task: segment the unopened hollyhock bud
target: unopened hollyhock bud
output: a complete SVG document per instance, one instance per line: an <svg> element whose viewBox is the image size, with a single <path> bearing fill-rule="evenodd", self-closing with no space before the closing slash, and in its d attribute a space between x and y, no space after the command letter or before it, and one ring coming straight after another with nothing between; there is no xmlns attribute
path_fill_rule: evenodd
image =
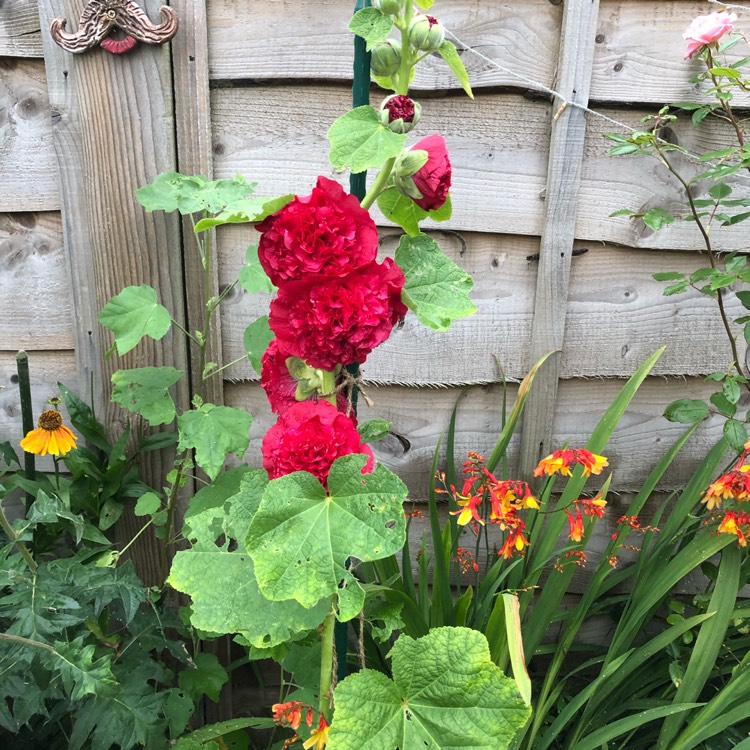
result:
<svg viewBox="0 0 750 750"><path fill-rule="evenodd" d="M445 30L441 23L433 16L427 15L416 15L412 20L408 29L408 37L412 45L420 50L429 52L435 51L441 46L445 39Z"/></svg>
<svg viewBox="0 0 750 750"><path fill-rule="evenodd" d="M421 106L406 95L393 95L386 98L382 103L380 107L380 120L382 124L390 129L394 132L402 134L407 133L413 129L419 121L421 110Z"/></svg>
<svg viewBox="0 0 750 750"><path fill-rule="evenodd" d="M443 206L447 199L451 183L452 169L445 141L442 136L434 134L424 138L415 144L411 151L415 153L422 151L427 152L428 157L424 165L420 168L410 177L420 195L419 197L407 194L425 211L437 210Z"/></svg>
<svg viewBox="0 0 750 750"><path fill-rule="evenodd" d="M401 64L401 43L395 39L389 39L384 42L378 43L373 47L371 55L371 69L374 74L378 76L390 76L397 72Z"/></svg>
<svg viewBox="0 0 750 750"><path fill-rule="evenodd" d="M403 0L372 0L372 7L380 10L383 14L396 16L402 13Z"/></svg>
<svg viewBox="0 0 750 750"><path fill-rule="evenodd" d="M422 168L428 161L428 155L427 151L421 150L406 150L398 158L394 166L393 173L394 184L397 190L401 193L415 200L423 198L422 194L416 186L412 176Z"/></svg>

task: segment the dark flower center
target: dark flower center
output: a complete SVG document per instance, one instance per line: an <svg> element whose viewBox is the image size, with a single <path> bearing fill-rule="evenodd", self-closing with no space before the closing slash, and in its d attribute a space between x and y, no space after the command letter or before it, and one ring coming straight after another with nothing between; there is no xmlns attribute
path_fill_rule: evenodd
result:
<svg viewBox="0 0 750 750"><path fill-rule="evenodd" d="M54 410L46 410L39 416L38 424L40 428L46 431L53 432L62 426L63 421L60 413Z"/></svg>
<svg viewBox="0 0 750 750"><path fill-rule="evenodd" d="M386 102L385 107L389 113L389 121L394 122L395 120L402 119L406 122L412 122L414 118L415 112L414 102L408 96L402 95L397 95L392 97Z"/></svg>

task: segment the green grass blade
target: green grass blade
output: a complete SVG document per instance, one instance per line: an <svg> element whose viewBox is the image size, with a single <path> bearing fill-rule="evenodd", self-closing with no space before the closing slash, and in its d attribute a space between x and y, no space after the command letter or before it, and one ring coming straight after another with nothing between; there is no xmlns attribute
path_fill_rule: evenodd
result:
<svg viewBox="0 0 750 750"><path fill-rule="evenodd" d="M684 677L674 697L675 703L684 703L698 699L710 675L722 646L734 607L739 586L742 558L739 546L735 542L725 548L722 553L715 587L708 608L708 612L715 612L715 616L702 625L696 639ZM664 750L673 747L672 742L687 717L683 714L670 717L665 721L660 734L656 750Z"/></svg>
<svg viewBox="0 0 750 750"><path fill-rule="evenodd" d="M437 445L432 461L429 495L429 508L430 530L433 544L434 558L434 568L432 584L432 604L430 616L430 623L432 627L447 625L453 625L454 616L453 601L450 586L450 549L451 541L449 537L443 535L438 514L435 487L437 470L442 440L442 436Z"/></svg>
<svg viewBox="0 0 750 750"><path fill-rule="evenodd" d="M514 680L526 705L531 705L531 698L532 690L531 681L527 671L524 657L519 604L517 596L510 593L503 593L504 615L506 630L506 634Z"/></svg>
<svg viewBox="0 0 750 750"><path fill-rule="evenodd" d="M455 610L455 625L458 627L465 627L467 624L468 612L472 602L474 590L473 590L472 586L468 586L456 603Z"/></svg>

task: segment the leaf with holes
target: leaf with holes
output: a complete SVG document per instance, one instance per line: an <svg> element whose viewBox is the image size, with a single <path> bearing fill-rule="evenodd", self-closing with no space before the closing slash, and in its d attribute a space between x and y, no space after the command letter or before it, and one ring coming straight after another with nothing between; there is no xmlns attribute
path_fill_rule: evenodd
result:
<svg viewBox="0 0 750 750"><path fill-rule="evenodd" d="M126 287L103 307L98 318L99 322L115 334L115 345L119 354L123 355L135 347L145 335L155 339L161 339L167 332L171 324L171 317L167 309L158 302L155 290L148 285Z"/></svg>
<svg viewBox="0 0 750 750"><path fill-rule="evenodd" d="M253 470L243 476L239 491L221 507L210 506L190 516L190 526L186 534L192 545L191 549L176 552L167 583L177 590L189 595L192 599L191 622L196 629L218 634L239 633L255 648L269 648L296 638L319 625L329 610L331 598L316 603L309 609L294 601L269 601L260 591L256 582L253 561L246 551L243 541L252 518L256 512L268 480L265 471ZM223 534L225 538L222 546L215 543Z"/></svg>
<svg viewBox="0 0 750 750"><path fill-rule="evenodd" d="M385 41L388 37L393 27L393 17L383 14L380 10L370 7L366 7L356 12L349 23L349 30L366 41L367 49L369 52L376 43Z"/></svg>
<svg viewBox="0 0 750 750"><path fill-rule="evenodd" d="M425 325L439 331L446 331L454 320L474 314L477 308L468 296L474 284L471 276L446 256L435 242L424 233L415 237L403 236L395 255L396 262L402 269L406 279L402 294L403 302L414 311L420 321Z"/></svg>
<svg viewBox="0 0 750 750"><path fill-rule="evenodd" d="M380 672L366 669L347 677L335 689L335 712L329 736L331 746L339 750L354 750L390 748L437 750L494 750L507 747L530 714L515 685L491 660L488 643L483 634L468 628L441 627L416 640L402 635L391 650L393 681Z"/></svg>
<svg viewBox="0 0 750 750"><path fill-rule="evenodd" d="M252 416L243 410L206 403L179 416L178 421L179 437L178 450L195 449L195 461L212 480L216 478L228 454L233 453L240 459L249 446L249 436L248 431L252 422Z"/></svg>
<svg viewBox="0 0 750 750"><path fill-rule="evenodd" d="M260 196L252 198L242 198L229 204L214 217L204 218L197 222L194 229L195 233L201 233L220 225L260 222L268 216L280 210L294 198L294 194L286 194L272 198Z"/></svg>
<svg viewBox="0 0 750 750"><path fill-rule="evenodd" d="M113 389L111 399L127 410L139 414L153 426L171 423L176 415L175 403L167 390L182 378L185 372L165 365L164 367L147 367L116 371L112 376Z"/></svg>
<svg viewBox="0 0 750 750"><path fill-rule="evenodd" d="M234 178L211 181L200 175L184 175L173 172L160 174L153 182L136 190L136 198L148 212L160 210L167 212L179 211L183 215L206 211L210 213L220 212L229 204L244 198L253 192L256 184L248 182L244 176L237 174Z"/></svg>
<svg viewBox="0 0 750 750"><path fill-rule="evenodd" d="M328 478L328 492L313 475L306 472L295 472L270 482L248 531L246 546L254 560L257 580L263 594L273 600L293 599L306 607L334 594L338 596L339 618L344 621L357 616L364 602L364 591L347 566L347 561L351 556L365 562L384 558L401 549L405 540L405 519L402 506L408 491L400 478L380 464L371 474L361 474L367 459L361 454L342 456L333 463Z"/></svg>

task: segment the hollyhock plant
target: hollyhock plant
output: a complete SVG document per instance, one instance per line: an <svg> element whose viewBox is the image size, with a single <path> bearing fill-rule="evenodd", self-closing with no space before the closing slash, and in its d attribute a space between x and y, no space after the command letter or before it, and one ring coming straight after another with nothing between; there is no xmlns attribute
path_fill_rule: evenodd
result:
<svg viewBox="0 0 750 750"><path fill-rule="evenodd" d="M733 24L737 19L737 14L722 11L718 11L713 13L696 17L691 23L687 30L682 34L687 44L685 59L690 58L705 46L716 42L727 32L733 29Z"/></svg>
<svg viewBox="0 0 750 750"><path fill-rule="evenodd" d="M340 184L321 175L309 196L297 197L283 208L255 226L261 233L258 251L259 260L269 278L277 287L286 282L300 279L310 274L340 277L375 260L378 247L377 228L369 213L361 207L356 197L346 193Z"/></svg>
<svg viewBox="0 0 750 750"><path fill-rule="evenodd" d="M451 184L452 170L445 140L442 136L434 134L424 138L414 145L412 150L422 150L427 152L428 156L426 164L413 175L412 179L416 187L423 196L418 199L413 199L415 203L423 209L428 211L440 209L447 199Z"/></svg>
<svg viewBox="0 0 750 750"><path fill-rule="evenodd" d="M364 454L369 457L362 473L370 473L375 465L371 448L363 442L352 419L343 414L325 400L299 402L282 413L277 422L266 434L262 443L263 466L272 480L296 471L308 471L325 484L332 464L339 457L350 454Z"/></svg>
<svg viewBox="0 0 750 750"><path fill-rule="evenodd" d="M304 360L311 366L331 370L338 364L346 365L356 362L364 362L371 351L388 338L395 323L406 314L407 309L400 299L405 275L391 259L387 258L381 263L372 263L338 279L316 275L280 286L277 298L271 304L269 323L278 340L279 347Z"/></svg>

